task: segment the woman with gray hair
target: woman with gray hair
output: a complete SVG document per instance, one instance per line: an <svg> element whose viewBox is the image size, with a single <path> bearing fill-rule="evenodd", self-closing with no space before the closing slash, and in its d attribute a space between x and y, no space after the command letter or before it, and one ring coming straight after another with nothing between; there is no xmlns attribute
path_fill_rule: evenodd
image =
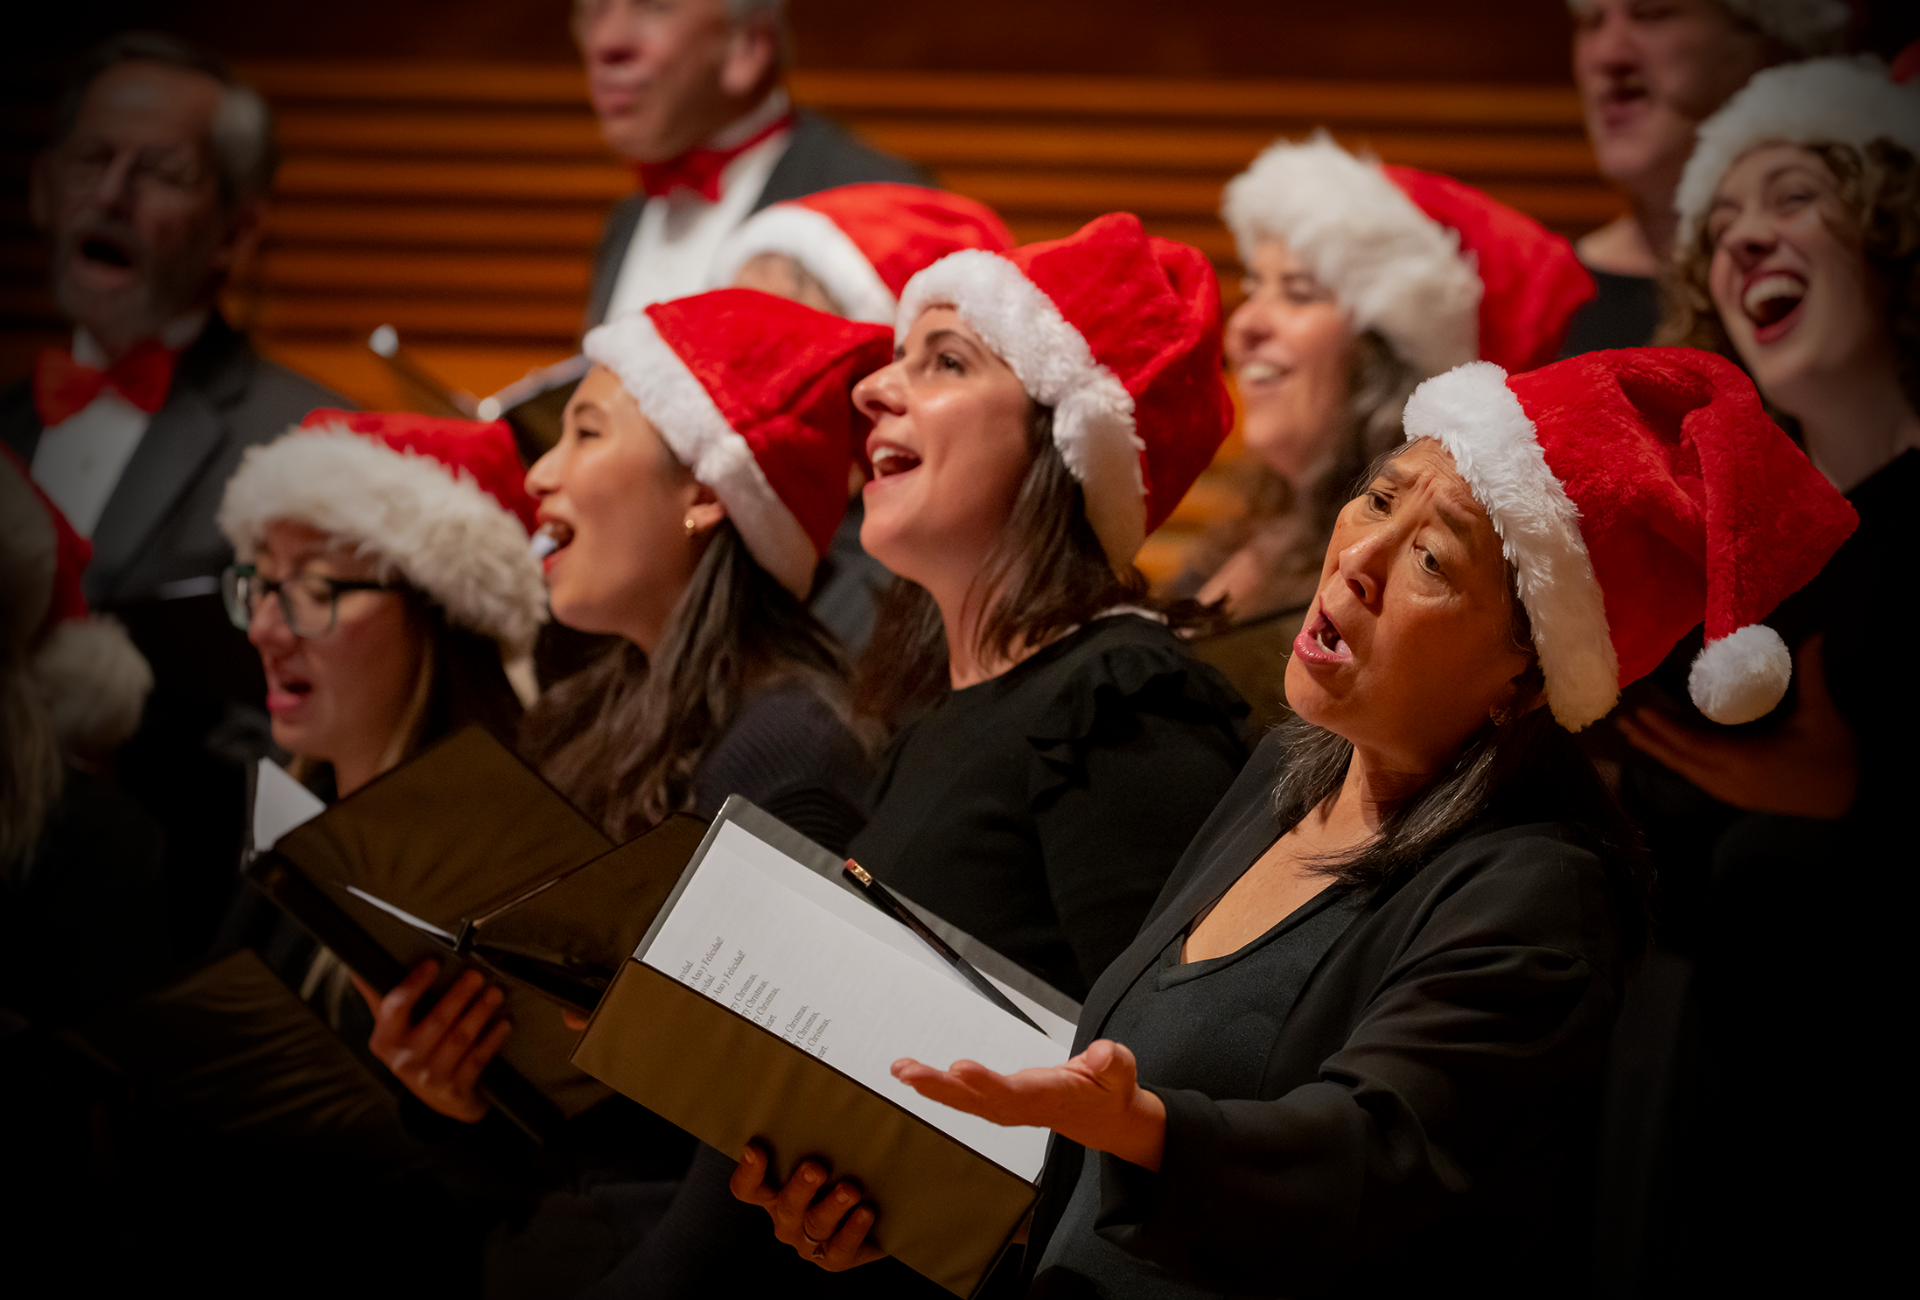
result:
<svg viewBox="0 0 1920 1300"><path fill-rule="evenodd" d="M1520 371L1552 359L1573 312L1593 295L1593 284L1564 240L1463 182L1353 155L1321 131L1306 141L1277 141L1226 187L1221 208L1246 270L1245 299L1227 323L1225 349L1239 391L1244 439L1250 456L1245 515L1209 535L1176 591L1221 604L1232 626L1195 647L1227 675L1254 707L1256 722L1275 723L1287 714L1281 686L1287 655L1313 591L1332 523L1360 470L1399 440L1403 405L1418 382L1468 360L1487 359Z"/></svg>

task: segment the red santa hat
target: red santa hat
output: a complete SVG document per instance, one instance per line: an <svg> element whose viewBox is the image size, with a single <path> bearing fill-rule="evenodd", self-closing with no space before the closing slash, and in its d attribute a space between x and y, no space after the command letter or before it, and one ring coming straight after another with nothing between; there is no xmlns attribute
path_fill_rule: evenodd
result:
<svg viewBox="0 0 1920 1300"><path fill-rule="evenodd" d="M1920 88L1894 82L1885 66L1871 60L1829 58L1779 66L1761 71L1699 128L1695 145L1675 194L1675 209L1680 219L1677 247L1692 249L1719 184L1736 161L1750 150L1767 144L1843 144L1861 152L1876 139L1895 144L1920 158Z"/></svg>
<svg viewBox="0 0 1920 1300"><path fill-rule="evenodd" d="M1190 246L1146 234L1137 216L1117 212L1100 217L1067 238L1022 246L1004 254L977 249L950 254L913 277L902 295L895 336L901 341L928 307L951 306L995 353L1008 363L1035 401L1053 409L1053 438L1068 468L1083 489L1088 519L1116 571L1128 570L1147 534L1164 522L1232 429L1232 407L1222 377L1220 304L1217 280L1205 256Z"/></svg>
<svg viewBox="0 0 1920 1300"><path fill-rule="evenodd" d="M1477 357L1517 371L1544 365L1556 355L1575 310L1595 296L1596 286L1568 242L1512 208L1455 179L1354 156L1321 131L1304 141L1279 141L1262 152L1223 192L1222 213L1248 266L1261 236L1278 236L1332 294L1359 330L1375 330L1421 375L1433 375Z"/></svg>
<svg viewBox="0 0 1920 1300"><path fill-rule="evenodd" d="M1858 523L1854 510L1766 415L1751 381L1731 361L1683 347L1594 352L1512 377L1493 363L1474 362L1421 384L1406 405L1407 437L1435 437L1446 448L1499 534L1532 628L1550 706L1560 724L1575 731L1607 714L1622 687L1651 671L1691 629L1704 621L1706 642L1690 670L1689 693L1705 716L1728 725L1761 717L1779 702L1791 677L1791 656L1778 634L1759 621L1818 572Z"/></svg>
<svg viewBox="0 0 1920 1300"><path fill-rule="evenodd" d="M27 659L29 673L47 705L57 741L66 752L99 759L117 749L137 729L153 680L149 665L118 623L107 617L90 615L82 590L82 578L93 545L74 530L62 512L31 479L26 466L7 448L0 447L0 591L5 593L8 632Z"/></svg>
<svg viewBox="0 0 1920 1300"><path fill-rule="evenodd" d="M774 204L748 218L722 245L709 275L714 288L731 285L745 264L761 254L778 253L794 259L825 286L848 319L893 324L900 292L915 273L947 254L965 249L1009 250L1015 242L1003 221L986 205L946 191L896 183L868 183L833 188L796 200Z"/></svg>
<svg viewBox="0 0 1920 1300"><path fill-rule="evenodd" d="M310 414L297 430L247 452L226 488L217 520L243 562L252 560L271 521L302 522L371 554L444 609L450 622L498 641L509 666L525 659L547 611L542 571L529 550L536 506L523 487L524 473L511 431L502 421L480 422L412 414L321 409Z"/></svg>
<svg viewBox="0 0 1920 1300"><path fill-rule="evenodd" d="M885 327L838 318L772 295L744 289L722 289L651 306L593 329L583 342L586 356L613 371L677 458L716 493L755 560L789 590L802 599L846 509L848 473L868 424L851 403L854 383L891 361L891 341Z"/></svg>

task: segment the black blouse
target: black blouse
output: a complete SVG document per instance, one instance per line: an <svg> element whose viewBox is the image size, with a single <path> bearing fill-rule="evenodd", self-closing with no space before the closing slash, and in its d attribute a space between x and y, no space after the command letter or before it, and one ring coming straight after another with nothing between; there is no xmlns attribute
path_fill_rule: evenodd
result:
<svg viewBox="0 0 1920 1300"><path fill-rule="evenodd" d="M1246 754L1236 726L1246 706L1217 671L1198 661L1165 626L1133 613L1095 620L991 680L951 693L939 708L902 731L883 759L868 824L852 843L851 854L883 881L1078 999L1132 938L1179 854L1239 771Z"/></svg>
<svg viewBox="0 0 1920 1300"><path fill-rule="evenodd" d="M1538 807L1484 820L1397 886L1354 896L1353 913L1296 990L1288 961L1274 960L1261 1040L1239 996L1193 1008L1178 1051L1141 1072L1168 1110L1163 1165L1155 1174L1105 1154L1092 1157L1099 1202L1085 1218L1064 1219L1087 1157L1076 1144L1054 1141L1028 1258L1040 1262L1034 1295L1162 1294L1169 1279L1204 1293L1398 1295L1528 1286L1547 1294L1565 1277L1557 1191L1569 1156L1590 1133L1591 1106L1623 975L1625 898L1610 867ZM1084 1008L1075 1050L1104 1035L1125 1039L1123 996L1280 836L1270 800L1283 752L1270 738L1193 843L1138 937L1099 980ZM1055 1230L1096 1235L1135 1275L1118 1288L1073 1265L1095 1254L1087 1241L1053 1243ZM1201 1063L1215 1049L1240 1062L1229 1081L1211 1077ZM1297 933L1314 926L1310 904Z"/></svg>

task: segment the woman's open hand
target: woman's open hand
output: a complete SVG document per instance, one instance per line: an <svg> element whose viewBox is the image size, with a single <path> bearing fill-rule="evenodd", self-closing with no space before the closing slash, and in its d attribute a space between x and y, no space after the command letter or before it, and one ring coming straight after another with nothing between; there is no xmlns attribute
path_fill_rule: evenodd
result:
<svg viewBox="0 0 1920 1300"><path fill-rule="evenodd" d="M1138 1086L1136 1058L1126 1046L1103 1038L1061 1066L1027 1069L1005 1076L972 1061L960 1061L944 1072L907 1058L893 1063L892 1075L928 1098L1001 1125L1046 1127L1088 1148L1108 1152L1143 1168L1157 1171L1163 1155L1166 1124L1165 1106L1155 1094Z"/></svg>
<svg viewBox="0 0 1920 1300"><path fill-rule="evenodd" d="M864 1241L876 1217L872 1207L861 1203L861 1188L851 1180L841 1179L826 1189L827 1171L814 1161L804 1161L784 1186L776 1188L766 1181L770 1163L767 1153L757 1143L750 1144L729 1183L735 1198L764 1207L773 1220L775 1237L827 1271L839 1272L882 1258L884 1253Z"/></svg>
<svg viewBox="0 0 1920 1300"><path fill-rule="evenodd" d="M415 1023L412 1010L438 974L438 963L427 959L383 997L354 975L354 982L376 1017L369 1048L412 1093L437 1112L472 1124L482 1119L490 1107L477 1091L479 1075L505 1042L511 1026L505 1020L490 1024L505 995L497 988L488 987L478 972L469 970L453 983L428 1014Z"/></svg>
<svg viewBox="0 0 1920 1300"><path fill-rule="evenodd" d="M1757 736L1723 734L1697 730L1644 707L1621 718L1618 727L1627 740L1710 795L1736 807L1756 812L1826 819L1842 817L1852 806L1858 785L1859 757L1854 735L1828 694L1824 672L1822 635L1816 634L1799 649L1794 670L1801 691L1794 711L1774 733Z"/></svg>

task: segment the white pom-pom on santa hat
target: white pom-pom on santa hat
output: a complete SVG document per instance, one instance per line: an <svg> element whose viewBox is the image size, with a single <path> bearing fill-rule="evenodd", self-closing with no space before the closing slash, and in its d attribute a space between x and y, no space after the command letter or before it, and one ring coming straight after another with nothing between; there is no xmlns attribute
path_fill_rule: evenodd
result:
<svg viewBox="0 0 1920 1300"><path fill-rule="evenodd" d="M1819 571L1858 523L1854 510L1766 415L1751 382L1731 361L1689 348L1644 348L1587 354L1512 377L1486 362L1464 366L1423 384L1407 403L1407 432L1439 439L1498 531L1532 627L1549 705L1560 724L1575 731L1605 715L1622 687L1653 670L1688 632L1704 623L1706 642L1693 667L1689 691L1706 717L1732 724L1762 716L1781 700L1793 667L1785 646L1760 620Z"/></svg>
<svg viewBox="0 0 1920 1300"><path fill-rule="evenodd" d="M1826 58L1762 70L1699 128L1693 153L1688 160L1674 198L1679 219L1678 248L1692 248L1721 181L1739 158L1753 149L1767 144L1844 145L1860 151L1876 140L1886 140L1920 157L1920 87L1898 85L1884 66L1871 59Z"/></svg>
<svg viewBox="0 0 1920 1300"><path fill-rule="evenodd" d="M32 671L44 694L57 739L66 751L95 759L109 754L130 739L139 726L145 702L155 683L151 668L117 621L101 614L81 619L65 619L54 624L32 658Z"/></svg>
<svg viewBox="0 0 1920 1300"><path fill-rule="evenodd" d="M81 588L82 575L91 555L91 544L72 529L59 509L33 484L20 463L9 454L0 457L0 567L5 573L6 620L14 654L24 652L30 674L45 703L57 743L67 753L95 760L107 757L137 730L154 679L149 665L116 620L88 612Z"/></svg>
<svg viewBox="0 0 1920 1300"><path fill-rule="evenodd" d="M1690 698L1707 718L1730 725L1756 720L1772 711L1785 695L1792 674L1793 660L1781 636L1765 624L1752 624L1705 644L1692 662L1688 682Z"/></svg>

